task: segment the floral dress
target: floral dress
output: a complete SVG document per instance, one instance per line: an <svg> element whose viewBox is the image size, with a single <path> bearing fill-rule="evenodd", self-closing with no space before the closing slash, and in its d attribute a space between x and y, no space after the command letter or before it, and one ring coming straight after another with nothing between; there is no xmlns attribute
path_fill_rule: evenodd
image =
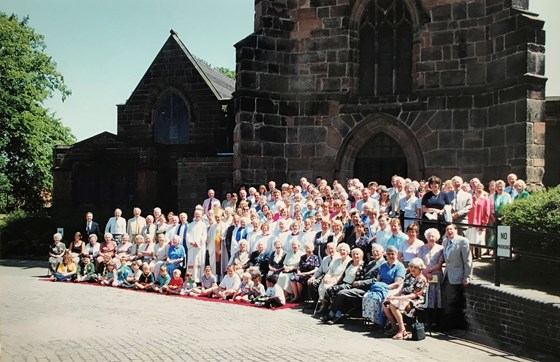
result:
<svg viewBox="0 0 560 362"><path fill-rule="evenodd" d="M401 289L397 296L413 294L416 296L411 299L394 299L390 300L390 303L399 309L404 314L410 317L413 317L415 309L418 306L424 304L425 300L425 293L428 286L426 278L420 273L416 278L410 273L406 275Z"/></svg>
<svg viewBox="0 0 560 362"><path fill-rule="evenodd" d="M309 272L315 269L320 266L320 261L318 256L314 254L308 257L307 254L301 256L298 268L300 272L304 273L305 272ZM293 275L291 278L292 281L297 281L305 285L306 285L307 281L313 274L307 275Z"/></svg>
<svg viewBox="0 0 560 362"><path fill-rule="evenodd" d="M428 304L427 308L442 308L441 284L443 280L443 273L441 269L432 272L433 277L431 281L428 281L429 287L427 292ZM418 249L418 257L422 259L426 266L426 268L433 268L443 257L443 247L437 243L430 249L427 243L426 244Z"/></svg>

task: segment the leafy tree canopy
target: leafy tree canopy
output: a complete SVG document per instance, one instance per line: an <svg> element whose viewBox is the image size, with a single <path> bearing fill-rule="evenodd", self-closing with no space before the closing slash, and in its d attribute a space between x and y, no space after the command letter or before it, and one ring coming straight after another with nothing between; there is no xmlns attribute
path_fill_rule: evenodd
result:
<svg viewBox="0 0 560 362"><path fill-rule="evenodd" d="M28 17L20 20L14 15L9 16L0 11L0 179L3 184L0 197L0 207L9 210L20 208L32 211L40 209L44 204L45 195L49 195L52 188L52 176L51 172L53 148L58 145L74 143L75 139L69 128L65 127L42 103L47 99L53 97L55 93L60 93L63 100L72 93L65 84L62 76L56 69L56 64L44 51L46 47L43 36L37 33L27 25Z"/></svg>
<svg viewBox="0 0 560 362"><path fill-rule="evenodd" d="M227 76L227 77L235 80L235 75L236 77L235 71L232 70L228 68L222 67L216 67L214 69Z"/></svg>

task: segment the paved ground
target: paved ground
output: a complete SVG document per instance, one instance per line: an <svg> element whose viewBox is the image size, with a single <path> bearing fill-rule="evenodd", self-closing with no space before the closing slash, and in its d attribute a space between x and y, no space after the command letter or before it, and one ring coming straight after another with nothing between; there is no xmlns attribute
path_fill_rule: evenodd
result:
<svg viewBox="0 0 560 362"><path fill-rule="evenodd" d="M32 267L38 264L0 262L0 361L86 361L96 360L119 361L127 360L260 361L266 360L283 361L349 361L353 360L384 361L526 361L507 353L451 337L436 335L423 341L394 341L371 332L369 328L358 323L333 326L324 325L310 316L294 309L275 311L120 290L112 288L39 281L46 271L45 267Z"/></svg>

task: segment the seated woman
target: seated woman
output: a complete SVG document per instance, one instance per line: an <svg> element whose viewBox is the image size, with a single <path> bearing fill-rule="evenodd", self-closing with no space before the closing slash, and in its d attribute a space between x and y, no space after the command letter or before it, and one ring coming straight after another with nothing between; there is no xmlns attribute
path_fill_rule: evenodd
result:
<svg viewBox="0 0 560 362"><path fill-rule="evenodd" d="M212 292L215 298L222 299L227 299L232 297L238 289L240 285L241 281L238 274L234 272L234 267L231 265L229 265L226 270L226 274L218 286L214 288Z"/></svg>
<svg viewBox="0 0 560 362"><path fill-rule="evenodd" d="M421 271L428 281L429 285L427 296L428 300L427 309L441 309L442 307L441 285L443 281L443 274L442 270L443 258L443 246L436 243L440 238L439 230L435 228L431 228L425 231L425 236L427 243L418 249L418 257L425 263L425 268Z"/></svg>
<svg viewBox="0 0 560 362"><path fill-rule="evenodd" d="M63 261L59 264L54 275L50 278L54 281L72 281L76 277L77 273L77 268L74 262L73 257L69 250L64 253L63 257Z"/></svg>
<svg viewBox="0 0 560 362"><path fill-rule="evenodd" d="M159 275L159 271L161 270L161 266L164 266L166 262L169 246L165 238L165 234L158 234L157 239L158 243L154 245L152 259L150 262L150 266L154 274L154 278L157 282Z"/></svg>
<svg viewBox="0 0 560 362"><path fill-rule="evenodd" d="M278 275L283 269L283 265L286 254L287 253L283 250L283 246L281 241L277 239L274 242L274 246L275 250L270 254L268 262L269 270L267 275L275 274Z"/></svg>
<svg viewBox="0 0 560 362"><path fill-rule="evenodd" d="M121 244L119 244L115 250L115 258L114 256L113 261L119 268L121 265L122 257L125 257L125 262L127 261L130 256L130 252L132 248L132 244L130 241L130 236L126 233L121 236Z"/></svg>
<svg viewBox="0 0 560 362"><path fill-rule="evenodd" d="M63 261L63 257L65 253L66 249L65 243L61 242L62 236L60 233L55 233L53 236L53 243L50 247L49 254L49 272L53 274L57 271L58 265Z"/></svg>
<svg viewBox="0 0 560 362"><path fill-rule="evenodd" d="M319 257L313 253L314 249L314 245L313 241L310 241L305 244L305 253L301 257L296 271L290 279L291 286L293 293L293 298L290 302L298 302L303 293L303 285L306 284L309 279L317 270L320 264Z"/></svg>
<svg viewBox="0 0 560 362"><path fill-rule="evenodd" d="M294 276L296 271L299 266L299 263L303 253L300 249L300 242L296 239L291 240L291 249L286 255L284 259L283 265L283 269L278 276L277 285L284 290L285 296L294 293L291 287L290 279Z"/></svg>
<svg viewBox="0 0 560 362"><path fill-rule="evenodd" d="M407 232L408 238L400 245L398 254L397 259L407 267L410 260L416 257L418 253L418 249L424 245L424 244L421 240L417 238L418 234L418 226L415 224L410 224L407 228Z"/></svg>
<svg viewBox="0 0 560 362"><path fill-rule="evenodd" d="M197 297L201 296L204 297L211 297L214 289L217 288L217 278L212 272L212 267L208 265L205 267L203 275L200 278L200 283L201 283L200 287L196 287L192 289L190 295Z"/></svg>
<svg viewBox="0 0 560 362"><path fill-rule="evenodd" d="M100 248L100 244L96 241L98 241L98 238L96 234L90 234L88 238L89 243L86 244L84 254L85 254L89 255L91 263L96 261L99 254Z"/></svg>
<svg viewBox="0 0 560 362"><path fill-rule="evenodd" d="M256 249L251 255L249 262L247 271L253 275L257 273L261 275L266 275L268 272L268 255L265 249L263 240L258 240L256 244Z"/></svg>
<svg viewBox="0 0 560 362"><path fill-rule="evenodd" d="M174 235L171 244L168 249L166 261L167 270L169 275L174 275L174 270L179 270L178 268L182 267L184 263L184 259L186 254L184 247L180 243L180 238L178 235Z"/></svg>
<svg viewBox="0 0 560 362"><path fill-rule="evenodd" d="M232 266L235 272L241 275L249 265L250 255L248 249L248 244L247 240L243 239L239 243L239 249L231 257L228 263L228 266Z"/></svg>
<svg viewBox="0 0 560 362"><path fill-rule="evenodd" d="M372 246L372 254L371 261L362 268L358 269L356 273L355 278L350 289L344 289L339 291L331 303L329 317L330 317L329 324L335 324L342 316L360 307L360 312L361 314L362 297L370 288L372 284L376 283L380 267L386 262L383 256L383 247L379 244L374 243Z"/></svg>
<svg viewBox="0 0 560 362"><path fill-rule="evenodd" d="M337 284L332 286L327 289L325 297L326 301L330 305L337 295L341 290L350 289L352 288L352 284L355 280L356 274L360 274L363 273L363 251L359 248L353 248L350 254L352 260L347 265L342 276L339 280Z"/></svg>
<svg viewBox="0 0 560 362"><path fill-rule="evenodd" d="M337 284L342 277L345 270L348 264L351 260L350 255L349 257L350 251L349 245L345 243L342 243L337 246L337 251L340 257L332 261L327 272L319 285L318 290L319 296L322 306L319 313L323 313L327 312L328 308L328 303L325 297L327 289Z"/></svg>
<svg viewBox="0 0 560 362"><path fill-rule="evenodd" d="M138 260L141 260L142 258L143 257L139 256L139 252L142 247L144 243L144 236L140 235L137 235L134 239L134 243L131 247L129 251L129 254L128 261L131 262L138 264L142 264L140 263L142 262L138 263ZM148 235L151 237L150 233Z"/></svg>
<svg viewBox="0 0 560 362"><path fill-rule="evenodd" d="M372 285L369 291L363 296L362 303L362 316L371 320L374 324L384 325L385 320L382 307L382 303L386 298L388 294L394 294L398 291L406 272L404 265L397 260L397 255L398 249L394 246L389 246L386 252L387 262L379 267L378 281Z"/></svg>
<svg viewBox="0 0 560 362"><path fill-rule="evenodd" d="M428 284L426 279L422 273L424 266L423 261L419 258L413 258L409 263L409 268L410 272L405 277L399 293L393 295L389 295L383 303L383 310L390 322L391 328L388 332L388 335L394 335L393 339L403 339L408 336L403 319L403 314L412 317L416 307L424 303L425 294Z"/></svg>
<svg viewBox="0 0 560 362"><path fill-rule="evenodd" d="M74 239L70 244L69 248L68 248L72 254L73 259L75 264L78 265L80 261L80 257L85 254L85 242L81 239L82 236L80 232L76 232L74 235Z"/></svg>
<svg viewBox="0 0 560 362"><path fill-rule="evenodd" d="M114 240L113 239L113 235L110 233L105 233L104 236L104 241L100 246L99 256L98 256L97 260L97 264L102 263L104 259L104 255L109 255L111 259L114 257L116 248L117 246Z"/></svg>

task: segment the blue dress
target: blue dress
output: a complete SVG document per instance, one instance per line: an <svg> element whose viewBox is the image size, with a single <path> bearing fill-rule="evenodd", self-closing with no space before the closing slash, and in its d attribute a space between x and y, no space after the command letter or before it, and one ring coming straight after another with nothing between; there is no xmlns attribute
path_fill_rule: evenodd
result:
<svg viewBox="0 0 560 362"><path fill-rule="evenodd" d="M171 245L168 250L168 256L171 261L176 260L184 260L184 259L186 255L184 247L181 244L176 247L172 245ZM173 271L183 265L183 262L179 263L170 263L166 264L168 270L168 274L173 276Z"/></svg>

